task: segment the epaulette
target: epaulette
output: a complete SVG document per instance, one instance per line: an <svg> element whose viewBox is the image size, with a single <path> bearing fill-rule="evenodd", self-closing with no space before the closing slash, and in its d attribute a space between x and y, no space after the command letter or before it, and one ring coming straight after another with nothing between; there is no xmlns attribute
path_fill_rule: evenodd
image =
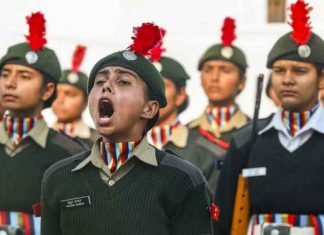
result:
<svg viewBox="0 0 324 235"><path fill-rule="evenodd" d="M55 134L51 140L51 142L66 150L72 154L73 154L89 150L88 146L87 146L82 142L76 138L72 138L64 133L62 132L60 132L54 131Z"/></svg>
<svg viewBox="0 0 324 235"><path fill-rule="evenodd" d="M190 178L193 185L195 187L203 183L207 184L205 179L200 170L194 165L189 162L184 160L177 155L175 154L171 151L165 152L166 151L161 151L157 149L156 151L160 154L164 155L163 158L160 163L162 165L168 166L176 169L185 173Z"/></svg>
<svg viewBox="0 0 324 235"><path fill-rule="evenodd" d="M46 170L44 174L43 181L46 181L47 179L51 174L59 169L71 164L74 162L79 161L79 162L83 160L87 157L89 156L91 151L90 150L85 152L79 153L73 156L59 161L55 163Z"/></svg>

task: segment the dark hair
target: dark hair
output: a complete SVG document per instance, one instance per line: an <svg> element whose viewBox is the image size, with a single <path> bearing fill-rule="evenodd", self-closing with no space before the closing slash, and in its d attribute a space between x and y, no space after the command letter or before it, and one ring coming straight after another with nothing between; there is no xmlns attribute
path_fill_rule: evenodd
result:
<svg viewBox="0 0 324 235"><path fill-rule="evenodd" d="M239 70L239 79L241 82L246 74L246 69L242 68L242 67L235 64L238 68ZM235 96L235 97L239 95L242 91L243 90L239 90Z"/></svg>
<svg viewBox="0 0 324 235"><path fill-rule="evenodd" d="M178 115L184 111L186 110L189 105L189 98L187 95L186 98L182 104L178 107L177 113ZM177 81L169 79L175 84L177 94L179 92L181 88L185 88L186 86L186 80L181 81Z"/></svg>
<svg viewBox="0 0 324 235"><path fill-rule="evenodd" d="M267 84L266 85L266 95L271 99L270 95L270 91L272 84L272 73L270 73Z"/></svg>
<svg viewBox="0 0 324 235"><path fill-rule="evenodd" d="M184 111L186 110L189 105L189 99L190 101L189 96L186 96L186 98L184 102L179 106L178 110L177 114L178 112L178 115Z"/></svg>
<svg viewBox="0 0 324 235"><path fill-rule="evenodd" d="M52 95L48 100L44 101L43 105L43 109L51 107L52 102L56 99L57 95L57 81L55 81L49 76L45 73L40 71L40 72L42 75L43 79L42 88L46 88L46 86L50 83L54 83L54 91Z"/></svg>
<svg viewBox="0 0 324 235"><path fill-rule="evenodd" d="M317 76L317 77L321 77L322 73L323 73L324 65L320 64L314 64L316 68Z"/></svg>

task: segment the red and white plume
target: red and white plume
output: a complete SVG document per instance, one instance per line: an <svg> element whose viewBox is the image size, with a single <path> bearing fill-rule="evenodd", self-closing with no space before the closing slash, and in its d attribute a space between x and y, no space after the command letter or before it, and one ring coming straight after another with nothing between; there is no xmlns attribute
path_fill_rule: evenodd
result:
<svg viewBox="0 0 324 235"><path fill-rule="evenodd" d="M150 50L156 46L162 40L162 36L159 27L153 23L144 23L139 27L134 27L133 30L134 36L132 37L133 41L133 43L129 46L130 50L139 54L143 56L145 56L149 55Z"/></svg>
<svg viewBox="0 0 324 235"><path fill-rule="evenodd" d="M167 49L163 48L163 39L166 33L166 30L162 28L160 28L160 30L162 38L160 42L152 49L150 50L149 54L150 54L149 58L152 62L156 62L160 61L162 55L166 50Z"/></svg>
<svg viewBox="0 0 324 235"><path fill-rule="evenodd" d="M222 44L224 47L229 46L231 46L233 42L236 38L235 31L236 28L235 21L233 18L227 17L224 20L224 21L222 29L222 37L221 35Z"/></svg>
<svg viewBox="0 0 324 235"><path fill-rule="evenodd" d="M86 51L86 47L81 45L78 45L75 50L73 54L71 70L72 72L76 73L78 72L81 65L84 59Z"/></svg>
<svg viewBox="0 0 324 235"><path fill-rule="evenodd" d="M298 1L290 6L291 13L290 17L292 21L293 22L289 23L292 27L293 31L291 35L292 39L299 45L303 45L307 44L311 35L311 28L309 20L310 19L309 14L312 10L314 8L307 6L310 4L305 3L304 0L296 0Z"/></svg>
<svg viewBox="0 0 324 235"><path fill-rule="evenodd" d="M32 13L31 16L27 16L26 19L29 26L29 35L25 36L29 44L30 48L34 51L35 51L42 49L46 45L47 41L45 37L46 32L46 28L45 23L46 21L42 12L36 12L36 13Z"/></svg>

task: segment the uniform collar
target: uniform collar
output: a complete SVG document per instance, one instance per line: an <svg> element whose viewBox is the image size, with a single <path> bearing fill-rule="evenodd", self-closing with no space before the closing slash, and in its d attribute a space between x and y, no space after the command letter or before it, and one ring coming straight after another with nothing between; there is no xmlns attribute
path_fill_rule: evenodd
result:
<svg viewBox="0 0 324 235"><path fill-rule="evenodd" d="M74 127L74 136L77 137L85 139L87 139L91 138L91 131L90 127L83 122L83 120L79 120L73 123ZM62 124L58 122L54 124L54 127L56 126L55 125L59 125Z"/></svg>
<svg viewBox="0 0 324 235"><path fill-rule="evenodd" d="M324 134L324 124L323 126L324 120L324 110L323 106L320 105L312 116L302 129L295 135L295 137L309 130L313 130L318 132ZM273 117L271 121L265 128L260 131L259 130L259 135L261 135L271 129L275 129L284 133L285 135L290 136L282 121L281 114L283 109L281 108L280 108Z"/></svg>
<svg viewBox="0 0 324 235"><path fill-rule="evenodd" d="M28 132L27 136L28 136L34 140L37 144L43 148L47 147L46 146L47 138L49 130L49 129L44 119L40 120L39 120L32 129ZM6 131L5 130L4 124L2 121L0 124L0 143L5 145L10 148L12 148L12 144L10 139Z"/></svg>
<svg viewBox="0 0 324 235"><path fill-rule="evenodd" d="M154 166L158 166L154 147L148 144L147 137L145 136L140 143L134 150L133 152L129 158L129 160L133 158L133 156L137 158L139 160L147 164ZM106 172L109 172L108 166L105 164L101 156L101 154L99 148L99 143L101 138L100 138L95 141L95 142L92 148L90 155L73 169L72 171L77 171L85 167L88 163L92 163L96 168L102 169ZM127 161L123 164L127 164L128 159Z"/></svg>
<svg viewBox="0 0 324 235"><path fill-rule="evenodd" d="M187 127L181 124L179 126L172 131L171 135L168 141L169 142L173 143L176 147L182 148L186 147L188 139L189 133L189 131Z"/></svg>
<svg viewBox="0 0 324 235"><path fill-rule="evenodd" d="M229 122L217 129L213 129L208 120L208 118L206 112L203 113L200 117L189 124L189 128L201 127L202 128L216 135L219 133L222 133L230 131L234 129L238 129L244 125L248 122L248 119L244 113L238 108L237 110Z"/></svg>

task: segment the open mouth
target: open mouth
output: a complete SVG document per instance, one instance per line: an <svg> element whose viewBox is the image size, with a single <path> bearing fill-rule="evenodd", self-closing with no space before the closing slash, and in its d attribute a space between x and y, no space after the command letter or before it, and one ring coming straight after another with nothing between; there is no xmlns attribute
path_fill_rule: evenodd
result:
<svg viewBox="0 0 324 235"><path fill-rule="evenodd" d="M114 109L112 104L110 100L105 98L101 99L100 98L98 105L99 114L100 118L111 118L114 113Z"/></svg>

